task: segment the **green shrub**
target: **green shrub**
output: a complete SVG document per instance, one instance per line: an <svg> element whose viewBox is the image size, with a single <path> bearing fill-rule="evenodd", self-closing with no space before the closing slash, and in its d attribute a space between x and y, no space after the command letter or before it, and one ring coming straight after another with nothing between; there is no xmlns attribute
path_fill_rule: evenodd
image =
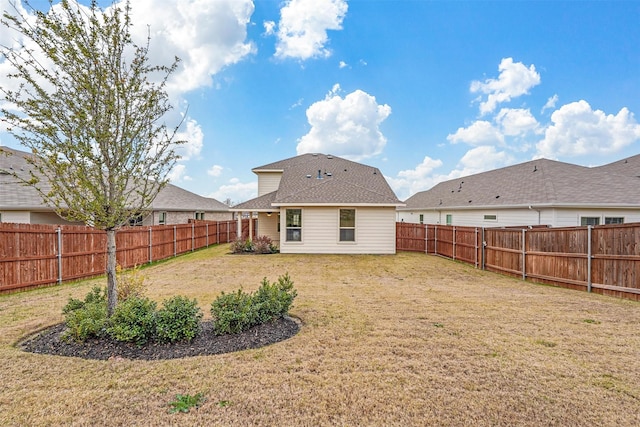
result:
<svg viewBox="0 0 640 427"><path fill-rule="evenodd" d="M203 314L195 299L191 300L183 296L175 296L163 302L163 307L157 312L156 319L156 338L162 342L191 341L198 333L200 329L200 324Z"/></svg>
<svg viewBox="0 0 640 427"><path fill-rule="evenodd" d="M293 283L288 274L278 277L278 282L270 283L265 276L259 289L253 294L248 294L240 290L230 294L223 293L212 303L211 310L214 326L214 332L219 335L229 333L238 333L258 324L264 323L287 314L297 293L293 287Z"/></svg>
<svg viewBox="0 0 640 427"><path fill-rule="evenodd" d="M106 288L101 288L98 286L94 286L90 292L86 295L84 300L80 300L72 298L69 298L68 302L63 308L63 313L65 314L83 307L87 304L98 302L106 302L107 297Z"/></svg>
<svg viewBox="0 0 640 427"><path fill-rule="evenodd" d="M65 316L65 324L67 328L61 337L66 340L71 339L81 342L87 340L88 338L101 336L104 332L107 318L107 313L106 290L96 286L87 294L84 300L70 298L68 302L63 309Z"/></svg>
<svg viewBox="0 0 640 427"><path fill-rule="evenodd" d="M239 239L231 243L230 248L231 252L234 253L252 252L254 251L254 247L253 243L251 239L247 238L248 239L244 240Z"/></svg>
<svg viewBox="0 0 640 427"><path fill-rule="evenodd" d="M254 314L251 296L240 289L237 291L229 294L222 292L213 302L211 306L211 312L213 320L214 333L218 335L231 333L232 334L241 332L254 324Z"/></svg>
<svg viewBox="0 0 640 427"><path fill-rule="evenodd" d="M147 298L132 296L117 305L112 315L109 320L109 325L106 332L115 339L119 341L134 342L140 345L145 343L154 336L156 329L156 303Z"/></svg>
<svg viewBox="0 0 640 427"><path fill-rule="evenodd" d="M288 274L279 277L278 281L270 284L265 276L260 287L252 296L253 303L256 313L256 319L258 323L264 323L287 314L297 293L293 287L293 283Z"/></svg>

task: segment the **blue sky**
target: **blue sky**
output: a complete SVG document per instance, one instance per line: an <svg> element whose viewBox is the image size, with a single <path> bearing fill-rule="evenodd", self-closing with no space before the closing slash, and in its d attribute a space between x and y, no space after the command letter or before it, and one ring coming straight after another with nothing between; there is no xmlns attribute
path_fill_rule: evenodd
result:
<svg viewBox="0 0 640 427"><path fill-rule="evenodd" d="M169 87L176 110L168 123L187 110L187 119L181 130L190 143L180 148L183 159L173 171L172 183L196 193L237 203L257 196L257 179L251 168L307 152L319 152L341 156L380 168L401 200L442 181L543 157L588 166L600 165L640 153L640 1L553 1L255 0L164 0L161 7L152 0L133 0L134 36L143 37L148 24L151 29L151 61L166 64L174 54L183 60ZM1 126L0 144L19 148ZM0 0L0 9L6 9L9 0ZM46 2L36 1L34 7L48 7ZM3 34L0 39L4 43L13 35ZM0 85L4 68L0 62Z"/></svg>

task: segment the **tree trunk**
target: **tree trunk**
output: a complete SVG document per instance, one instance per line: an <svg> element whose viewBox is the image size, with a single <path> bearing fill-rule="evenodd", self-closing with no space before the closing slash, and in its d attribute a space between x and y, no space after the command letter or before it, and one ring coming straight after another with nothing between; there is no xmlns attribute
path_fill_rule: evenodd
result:
<svg viewBox="0 0 640 427"><path fill-rule="evenodd" d="M112 229L106 230L107 236L107 265L106 269L107 277L107 316L110 317L113 313L117 304L117 288L116 265L116 230Z"/></svg>

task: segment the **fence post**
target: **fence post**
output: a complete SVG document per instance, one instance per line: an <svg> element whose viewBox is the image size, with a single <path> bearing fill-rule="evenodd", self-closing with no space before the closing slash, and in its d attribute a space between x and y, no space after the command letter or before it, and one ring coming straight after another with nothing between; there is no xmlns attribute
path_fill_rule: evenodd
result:
<svg viewBox="0 0 640 427"><path fill-rule="evenodd" d="M56 231L57 237L57 253L58 275L58 284L62 283L63 272L62 271L62 237L61 228L57 227Z"/></svg>
<svg viewBox="0 0 640 427"><path fill-rule="evenodd" d="M457 259L456 258L456 228L454 225L452 235L453 250L452 251L453 260Z"/></svg>
<svg viewBox="0 0 640 427"><path fill-rule="evenodd" d="M438 255L437 242L437 225L435 225L434 228L434 254Z"/></svg>
<svg viewBox="0 0 640 427"><path fill-rule="evenodd" d="M175 225L174 224L173 230L174 228L174 257L177 256L177 229Z"/></svg>
<svg viewBox="0 0 640 427"><path fill-rule="evenodd" d="M227 223L227 243L231 242L230 241L230 225L228 221Z"/></svg>
<svg viewBox="0 0 640 427"><path fill-rule="evenodd" d="M150 226L148 230L149 232L149 263L152 263L153 261L152 242L152 229Z"/></svg>
<svg viewBox="0 0 640 427"><path fill-rule="evenodd" d="M526 241L526 229L522 229L522 279L526 281L526 267L525 269L526 263L526 247L525 249Z"/></svg>
<svg viewBox="0 0 640 427"><path fill-rule="evenodd" d="M195 241L195 234L194 236L195 230L195 223L192 222L192 242L191 240L192 246L191 250L192 252L194 251Z"/></svg>
<svg viewBox="0 0 640 427"><path fill-rule="evenodd" d="M429 228L427 224L425 224L425 254L428 254L428 230Z"/></svg>
<svg viewBox="0 0 640 427"><path fill-rule="evenodd" d="M482 249L481 258L482 270L486 270L486 240L485 227L482 227Z"/></svg>
<svg viewBox="0 0 640 427"><path fill-rule="evenodd" d="M209 245L209 226L208 228L209 224L207 223L205 224L206 228L206 245L207 249Z"/></svg>
<svg viewBox="0 0 640 427"><path fill-rule="evenodd" d="M478 229L476 226L475 231L475 246L474 250L475 262L475 267L477 268L479 267L478 250L479 249L478 242Z"/></svg>
<svg viewBox="0 0 640 427"><path fill-rule="evenodd" d="M589 293L592 292L592 232L593 226L589 224L587 229L588 235L588 255L587 275L588 273L587 282L587 290Z"/></svg>

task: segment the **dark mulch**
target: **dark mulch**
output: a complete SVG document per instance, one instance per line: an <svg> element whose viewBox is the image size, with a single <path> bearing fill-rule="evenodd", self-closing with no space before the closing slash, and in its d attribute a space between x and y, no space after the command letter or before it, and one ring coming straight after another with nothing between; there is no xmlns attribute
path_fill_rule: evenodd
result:
<svg viewBox="0 0 640 427"><path fill-rule="evenodd" d="M64 331L66 325L60 324L44 330L24 341L20 346L24 351L35 353L104 360L115 358L154 360L182 358L194 356L219 354L261 347L285 340L295 335L299 330L299 323L292 318L284 317L264 324L258 325L242 333L218 336L214 334L211 321L206 321L202 323L201 333L190 342L182 342L170 344L165 344L150 342L140 346L130 343L120 342L109 338L91 339L83 343L62 340L61 335Z"/></svg>

